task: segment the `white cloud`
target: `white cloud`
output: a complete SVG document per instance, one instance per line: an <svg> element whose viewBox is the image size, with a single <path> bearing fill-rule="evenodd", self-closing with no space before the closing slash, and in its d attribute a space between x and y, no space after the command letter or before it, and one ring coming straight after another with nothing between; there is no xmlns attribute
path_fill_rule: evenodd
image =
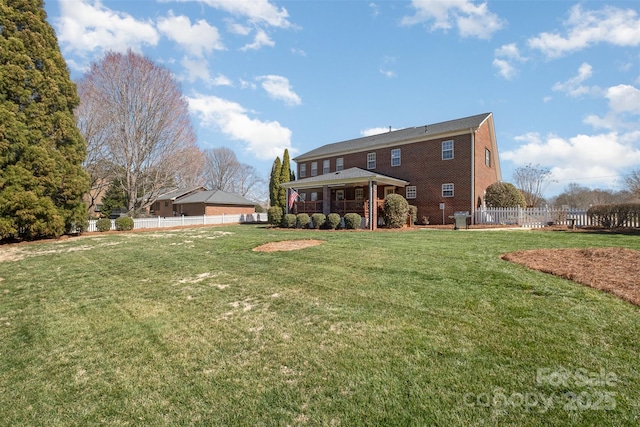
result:
<svg viewBox="0 0 640 427"><path fill-rule="evenodd" d="M260 159L271 159L281 155L286 147L291 153L291 130L283 126L278 121L262 121L250 117L250 112L237 103L217 97L198 94L188 98L190 111L201 120L202 125L215 128L232 139L246 143L247 149L256 157Z"/></svg>
<svg viewBox="0 0 640 427"><path fill-rule="evenodd" d="M380 68L379 71L381 74L388 78L393 78L397 77L397 75L395 71L391 70L387 70Z"/></svg>
<svg viewBox="0 0 640 427"><path fill-rule="evenodd" d="M205 20L200 20L192 25L188 16L174 16L171 12L167 18L162 17L158 19L158 29L169 38L185 48L191 54L200 58L206 52L210 52L215 49L220 50L224 49L217 28L208 24Z"/></svg>
<svg viewBox="0 0 640 427"><path fill-rule="evenodd" d="M612 186L618 181L623 170L640 164L640 132L633 132L621 134L613 132L593 135L586 135L580 134L574 137L566 139L553 135L542 137L536 133L525 134L515 138L519 142L523 143L518 148L501 153L501 159L513 161L515 165L522 166L528 164L539 164L544 167L549 167L552 173L551 178L562 184L554 190L559 190L569 182L579 182L585 185L607 183Z"/></svg>
<svg viewBox="0 0 640 427"><path fill-rule="evenodd" d="M432 31L439 30L448 30L456 26L462 37L474 37L487 39L504 26L504 22L494 13L489 11L486 3L476 4L469 0L412 0L412 6L415 10L415 16L405 16L401 21L401 25L412 25L430 22Z"/></svg>
<svg viewBox="0 0 640 427"><path fill-rule="evenodd" d="M230 78L221 74L219 74L213 78L212 83L215 86L228 86L232 87L234 85L233 84Z"/></svg>
<svg viewBox="0 0 640 427"><path fill-rule="evenodd" d="M584 10L581 5L575 5L570 10L568 19L564 23L567 35L562 35L557 32L551 33L545 32L528 40L529 47L542 51L548 58L555 58L571 52L580 50L599 43L606 43L617 46L640 46L640 20L636 11L632 9L622 9L614 7L606 6L601 10Z"/></svg>
<svg viewBox="0 0 640 427"><path fill-rule="evenodd" d="M512 63L507 60L495 58L492 63L494 67L498 69L498 74L504 78L508 80L512 79L517 73L516 68L512 64Z"/></svg>
<svg viewBox="0 0 640 427"><path fill-rule="evenodd" d="M377 17L379 14L380 13L377 4L376 4L372 2L368 5L371 10L371 13L373 17Z"/></svg>
<svg viewBox="0 0 640 427"><path fill-rule="evenodd" d="M590 115L585 118L584 122L592 126L597 129L624 130L639 131L640 125L637 118L632 117L640 115L640 90L632 86L622 84L616 86L610 87L604 91L604 97L608 99L609 112L602 117L595 115Z"/></svg>
<svg viewBox="0 0 640 427"><path fill-rule="evenodd" d="M614 112L626 112L637 115L640 114L640 90L632 86L623 84L614 86L607 89L605 96L609 101L609 107Z"/></svg>
<svg viewBox="0 0 640 427"><path fill-rule="evenodd" d="M228 31L234 34L245 36L249 35L252 31L252 27L238 23L234 21L228 20L227 23L227 27Z"/></svg>
<svg viewBox="0 0 640 427"><path fill-rule="evenodd" d="M265 24L275 27L284 28L290 28L292 25L288 19L289 15L285 8L279 8L271 3L269 0L254 0L250 1L232 0L175 0L184 2L195 1L209 5L211 7L225 11L234 15L246 18L254 23Z"/></svg>
<svg viewBox="0 0 640 427"><path fill-rule="evenodd" d="M209 66L207 61L202 59L194 59L186 57L180 62L187 72L186 80L190 82L194 82L199 79L206 82L210 80L210 75L208 67Z"/></svg>
<svg viewBox="0 0 640 427"><path fill-rule="evenodd" d="M92 1L88 0L66 0L60 2L60 17L57 21L57 35L61 45L65 48L78 53L83 54L94 51L114 51L123 53L130 49L137 52L141 51L142 45L156 46L160 38L152 22L138 20L125 13L111 10L103 6L99 0Z"/></svg>
<svg viewBox="0 0 640 427"><path fill-rule="evenodd" d="M582 63L578 70L578 75L571 78L564 82L556 82L551 89L554 91L564 92L571 97L578 97L589 93L593 90L589 87L581 84L593 75L592 66L587 63Z"/></svg>
<svg viewBox="0 0 640 427"><path fill-rule="evenodd" d="M389 127L373 127L375 128L370 128L359 131L361 135L366 137L367 136L377 135L380 134L387 133L396 129Z"/></svg>
<svg viewBox="0 0 640 427"><path fill-rule="evenodd" d="M275 75L266 75L255 78L261 82L262 87L271 98L284 101L288 105L294 106L302 104L301 98L293 91L289 81L286 77Z"/></svg>
<svg viewBox="0 0 640 427"><path fill-rule="evenodd" d="M254 38L253 43L245 44L240 50L244 51L251 50L257 50L264 46L267 46L271 47L275 46L275 43L264 30L258 29Z"/></svg>
<svg viewBox="0 0 640 427"><path fill-rule="evenodd" d="M180 62L188 74L183 79L190 82L194 82L200 80L208 86L233 86L232 81L226 76L219 74L212 78L209 68L209 62L201 58L193 59L195 58L184 57Z"/></svg>
<svg viewBox="0 0 640 427"><path fill-rule="evenodd" d="M513 62L526 62L528 58L522 57L516 43L510 43L502 46L494 51L495 58L493 61L493 66L498 69L498 74L508 80L512 79L517 74L517 70Z"/></svg>

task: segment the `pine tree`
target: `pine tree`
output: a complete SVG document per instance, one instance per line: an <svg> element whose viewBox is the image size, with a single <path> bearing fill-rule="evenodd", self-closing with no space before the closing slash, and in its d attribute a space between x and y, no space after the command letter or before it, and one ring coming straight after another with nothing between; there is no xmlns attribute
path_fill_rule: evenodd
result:
<svg viewBox="0 0 640 427"><path fill-rule="evenodd" d="M281 169L282 167L280 157L276 157L272 166L270 177L269 187L270 203L271 206L278 206L283 207L279 204L280 184Z"/></svg>
<svg viewBox="0 0 640 427"><path fill-rule="evenodd" d="M2 0L0 4L0 239L15 237L20 238L57 237L86 221L86 209L81 197L88 189L88 177L81 167L86 155L86 143L76 127L73 112L79 101L75 85L71 80L53 29L47 22L42 0Z"/></svg>
<svg viewBox="0 0 640 427"><path fill-rule="evenodd" d="M290 170L290 159L288 149L285 149L284 151L280 177L280 184L289 182L291 181ZM287 200L287 189L279 186L279 194L278 198L279 204L286 212Z"/></svg>

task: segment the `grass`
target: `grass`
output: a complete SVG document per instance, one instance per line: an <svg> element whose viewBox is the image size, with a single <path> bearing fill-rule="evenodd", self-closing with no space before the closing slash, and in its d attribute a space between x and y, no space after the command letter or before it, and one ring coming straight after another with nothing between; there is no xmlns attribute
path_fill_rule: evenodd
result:
<svg viewBox="0 0 640 427"><path fill-rule="evenodd" d="M501 253L524 249L572 247L617 246L640 250L640 240L636 236L505 231L477 232L452 231L364 232L281 231L251 226L231 226L144 233L108 234L18 246L14 261L0 262L0 425L310 425L442 425L548 425L637 425L640 421L640 309L608 294L498 259ZM258 253L251 248L270 241L311 238L326 240L321 246L290 252Z"/></svg>

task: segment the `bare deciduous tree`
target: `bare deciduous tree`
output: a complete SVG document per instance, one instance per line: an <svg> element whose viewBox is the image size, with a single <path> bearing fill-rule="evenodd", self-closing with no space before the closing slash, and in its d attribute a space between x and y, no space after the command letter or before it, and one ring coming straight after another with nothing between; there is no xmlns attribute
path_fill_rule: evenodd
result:
<svg viewBox="0 0 640 427"><path fill-rule="evenodd" d="M544 192L550 183L550 179L551 171L547 168L542 167L538 165L527 164L527 165L516 169L513 174L513 180L516 186L524 195L527 206L533 207L537 206L542 198Z"/></svg>
<svg viewBox="0 0 640 427"><path fill-rule="evenodd" d="M157 65L147 58L130 51L126 54L108 52L101 61L92 64L90 70L78 84L81 101L77 116L81 129L92 134L88 138L90 150L95 150L96 159L109 159L123 174L121 181L128 198L128 210L133 211L153 202L161 188L175 186L177 175L183 172L180 168L184 166L182 155L195 147L196 136L191 124L186 101L183 97L179 85L168 70Z"/></svg>
<svg viewBox="0 0 640 427"><path fill-rule="evenodd" d="M228 192L234 192L255 201L261 201L264 196L261 192L261 186L265 186L265 180L259 176L256 170L253 166L239 162L235 154L231 149L224 147L209 149L205 151L206 163L204 175L205 177L205 185L211 189L217 189Z"/></svg>
<svg viewBox="0 0 640 427"><path fill-rule="evenodd" d="M638 169L633 171L624 178L624 182L628 189L636 199L640 199L640 169Z"/></svg>

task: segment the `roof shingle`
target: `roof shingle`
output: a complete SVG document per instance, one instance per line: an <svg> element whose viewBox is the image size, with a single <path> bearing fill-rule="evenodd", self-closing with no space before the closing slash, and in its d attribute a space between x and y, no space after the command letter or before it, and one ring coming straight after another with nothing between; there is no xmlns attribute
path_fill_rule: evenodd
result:
<svg viewBox="0 0 640 427"><path fill-rule="evenodd" d="M478 128L492 113L485 113L477 115L423 126L407 128L389 132L335 143L327 144L296 157L292 160L299 162L315 158L336 155L345 152L360 151L386 145L418 138L422 136L429 139L434 138L441 134Z"/></svg>

